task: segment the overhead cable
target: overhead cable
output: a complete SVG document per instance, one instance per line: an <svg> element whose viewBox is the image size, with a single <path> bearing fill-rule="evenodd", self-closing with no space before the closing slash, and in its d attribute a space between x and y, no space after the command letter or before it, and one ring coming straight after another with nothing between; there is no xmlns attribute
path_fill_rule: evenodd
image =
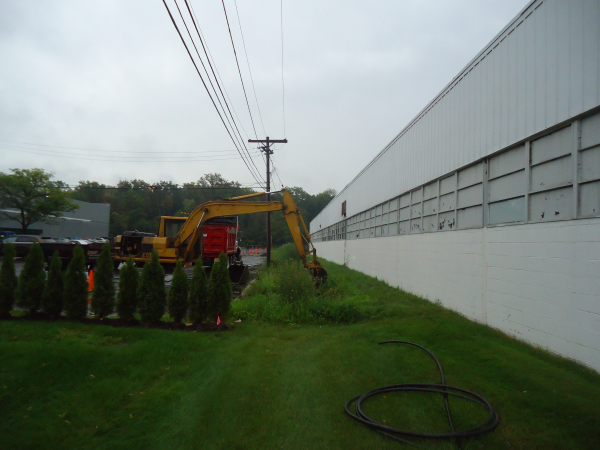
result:
<svg viewBox="0 0 600 450"><path fill-rule="evenodd" d="M265 136L267 135L265 129L261 113L253 79L250 65L244 38L238 9L237 4L237 0L234 0L234 4L236 9L236 13L240 30L240 33L242 38L243 46L245 54L252 85L253 90L261 124Z"/></svg>
<svg viewBox="0 0 600 450"><path fill-rule="evenodd" d="M45 144L32 143L15 141L4 140L0 139L0 142L6 142L10 144L30 145L44 147L84 151L108 153L125 153L148 154L196 154L213 153L234 152L238 151L233 149L217 150L195 151L168 151L164 150L160 151L141 151L119 150L114 150L94 149L75 147L58 146Z"/></svg>
<svg viewBox="0 0 600 450"><path fill-rule="evenodd" d="M88 161L122 162L127 163L163 163L167 162L171 163L194 162L223 161L240 159L236 157L210 158L205 157L201 159L197 158L184 159L180 159L176 157L165 159L141 160L143 159L121 159L126 157L109 157L101 158L93 157L77 154L60 154L65 152L48 153L48 151L33 149L11 148L4 146L0 146L0 148L4 148L8 150L18 151L33 154L60 158L81 160ZM254 158L258 158L257 154Z"/></svg>
<svg viewBox="0 0 600 450"><path fill-rule="evenodd" d="M232 114L228 104L215 73L214 69L209 57L208 52L201 35L195 14L193 14L189 4L188 0L184 0L189 14L199 39L206 57L208 63L216 83L221 93L221 95L233 122L238 135L239 135L241 142L241 147L245 149L249 157L249 153L244 141L244 139L241 135ZM189 36L193 43L199 58L201 62L213 89L214 90L210 76L203 63L197 48L182 15L176 0L175 0L175 4L176 4L183 22L185 25ZM252 160L250 160L259 177L264 183L264 180L260 172ZM215 94L219 100L218 95L215 90ZM240 125L243 127L240 121ZM237 62L237 56L236 59ZM237 112L236 115L237 118Z"/></svg>
<svg viewBox="0 0 600 450"><path fill-rule="evenodd" d="M229 109L229 106L223 95L215 76L215 81L221 92L221 94L229 112L229 117L214 86L211 78L201 57L195 42L192 36L185 20L176 0L174 1L182 21L185 27L189 37L193 45L199 60L203 68L207 78L212 88L216 98L232 130L235 127L237 134L234 131L234 135L238 143L241 147L245 147L244 140L240 133L236 123ZM188 11L198 35L200 38L196 24L192 16L188 5ZM200 41L203 46L203 44L201 37ZM187 6L187 0L184 0L186 4ZM233 126L231 122L232 119L233 123ZM229 118L231 115L231 120Z"/></svg>
<svg viewBox="0 0 600 450"><path fill-rule="evenodd" d="M209 97L229 135L236 148L238 147L219 110L218 109L212 96L200 72L196 63L193 58L185 41L165 0L163 0L163 3L182 42L196 70ZM261 183L252 170L248 164L241 151L238 148L238 152L244 163L255 179L260 185Z"/></svg>
<svg viewBox="0 0 600 450"><path fill-rule="evenodd" d="M245 88L237 55L229 23L225 5L224 0L222 0L222 3L226 20L231 41L236 62L243 90L247 105L252 124L255 134L255 138L258 139L252 115L247 97Z"/></svg>

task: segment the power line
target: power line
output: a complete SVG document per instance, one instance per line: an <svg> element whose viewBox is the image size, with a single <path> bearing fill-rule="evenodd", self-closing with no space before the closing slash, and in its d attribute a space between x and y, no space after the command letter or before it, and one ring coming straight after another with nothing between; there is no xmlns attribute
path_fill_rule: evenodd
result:
<svg viewBox="0 0 600 450"><path fill-rule="evenodd" d="M237 0L234 0L234 4L236 9L236 13L240 30L240 33L242 38L243 46L246 58L252 86L254 93L256 104L264 134L266 135L266 133L258 101L252 74L246 47L244 38L238 9L237 4Z"/></svg>
<svg viewBox="0 0 600 450"><path fill-rule="evenodd" d="M226 20L231 41L238 70L240 77L241 82L248 109L252 124L255 134L255 138L258 139L253 119L249 104L247 97L245 88L239 64L231 31L229 23L225 5L224 0L222 0L222 3Z"/></svg>
<svg viewBox="0 0 600 450"><path fill-rule="evenodd" d="M152 154L160 153L162 156L152 156L145 154L138 156L118 156L108 155L104 153L128 153L126 152L98 151L91 154L86 154L84 150L77 150L77 152L71 152L56 150L52 150L45 148L34 148L11 145L0 143L0 148L4 148L12 150L17 150L41 152L40 154L57 155L63 154L63 155L86 156L99 157L115 159L164 159L195 160L199 158L199 160L205 160L218 159L224 156L232 156L238 153L234 150L230 150L211 152L216 154L205 155L199 152L195 153L179 152L152 152ZM178 153L188 154L191 156L169 156L172 154L180 154ZM256 151L252 153L257 157L260 153ZM143 153L141 152L133 152L136 153Z"/></svg>
<svg viewBox="0 0 600 450"><path fill-rule="evenodd" d="M200 42L202 46L208 63L211 69L211 71L216 82L224 102L230 115L239 136L241 140L241 147L245 149L249 157L248 149L246 147L243 139L235 121L232 114L228 104L226 100L218 80L213 69L213 66L208 55L208 53L203 41L201 34L198 27L196 18L195 17L195 12L193 15L188 0L184 0L190 16L194 25L194 27L199 38ZM180 13L181 18L185 25L191 40L195 47L196 51L205 71L213 89L214 90L210 76L207 71L196 47L193 39L185 22L177 4L177 1L175 0L175 3ZM264 183L264 180L258 169L251 158L250 161L259 177ZM215 95L219 98L215 90ZM243 131L247 134L245 130ZM237 62L237 55L236 60ZM238 67L239 70L239 64ZM243 80L242 83L243 86ZM237 112L236 115L237 118ZM254 122L253 125L254 128ZM234 51L235 53L235 48ZM244 92L245 94L245 89ZM220 104L220 99L219 102ZM238 119L239 121L239 116Z"/></svg>
<svg viewBox="0 0 600 450"><path fill-rule="evenodd" d="M156 154L195 154L212 153L233 152L238 151L233 149L200 151L197 152L193 151L189 152L171 151L140 151L118 150L90 149L87 148L71 147L50 145L46 144L30 143L26 142L12 141L0 139L0 142L7 142L13 144L29 145L45 147L65 149L87 151L94 152L117 153Z"/></svg>
<svg viewBox="0 0 600 450"><path fill-rule="evenodd" d="M240 126L244 132L245 136L249 136L245 129L229 96L227 90L218 70L215 63L214 67L217 77L220 82L218 85L221 89L221 85L227 99L231 105L231 108L237 119L240 123ZM213 64L211 64L211 58L214 64L214 59L211 52L206 38L202 32L201 28L193 7L193 4L190 3L190 7L193 17L198 25L197 31L201 38L201 42L203 41L206 45L206 50L209 56L207 59L212 71L213 67Z"/></svg>
<svg viewBox="0 0 600 450"><path fill-rule="evenodd" d="M194 162L222 161L231 160L237 160L237 157L227 158L181 159L159 159L151 160L129 159L119 159L118 157L104 158L91 158L84 155L72 154L67 153L68 157L60 154L62 152L48 153L43 153L45 150L31 149L17 149L4 146L0 146L0 148L5 148L9 150L14 150L27 153L45 156L50 156L58 158L73 159L88 161L120 162L131 163L163 163L167 162L171 163ZM254 158L258 158L257 154Z"/></svg>
<svg viewBox="0 0 600 450"><path fill-rule="evenodd" d="M233 117L219 85L215 76L215 81L221 92L221 95L229 112L229 116L228 116L216 90L213 84L212 80L200 55L197 47L181 11L176 0L174 1L189 37L196 51L199 60L216 97L232 130L234 126L237 131L237 136L234 132L234 134L238 143L241 147L245 147L244 140L240 133L236 123ZM200 38L195 22L188 5L187 0L184 0L197 33ZM230 115L233 122L233 127L229 118L229 117ZM200 43L204 45L201 38L200 39ZM214 77L214 70L213 75Z"/></svg>
<svg viewBox="0 0 600 450"><path fill-rule="evenodd" d="M273 172L277 177L279 181L281 188L284 188L284 186L279 175L278 169L277 168L275 164L273 159L271 159L271 164L272 162L273 166L274 171Z"/></svg>
<svg viewBox="0 0 600 450"><path fill-rule="evenodd" d="M229 129L225 123L221 114L216 105L200 72L178 27L171 13L165 0L163 0L163 3L182 42L196 70L209 97L229 135L236 148L238 148ZM238 150L239 154L243 161L255 180L260 184L260 182L246 161L241 151Z"/></svg>

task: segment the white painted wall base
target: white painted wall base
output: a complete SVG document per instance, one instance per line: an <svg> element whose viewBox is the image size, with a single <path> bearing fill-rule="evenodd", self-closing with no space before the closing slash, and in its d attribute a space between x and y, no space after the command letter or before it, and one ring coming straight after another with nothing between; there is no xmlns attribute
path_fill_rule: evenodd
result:
<svg viewBox="0 0 600 450"><path fill-rule="evenodd" d="M490 325L520 339L581 362L600 371L600 219L580 220L531 224L342 241L316 242L317 254L324 258L384 280L391 285L433 301L440 300L444 306L454 310L473 320Z"/></svg>

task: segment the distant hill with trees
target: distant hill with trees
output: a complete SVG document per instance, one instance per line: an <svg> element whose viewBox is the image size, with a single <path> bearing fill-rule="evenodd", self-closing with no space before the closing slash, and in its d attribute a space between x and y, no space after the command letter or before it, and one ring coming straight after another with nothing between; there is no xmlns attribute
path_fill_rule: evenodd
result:
<svg viewBox="0 0 600 450"><path fill-rule="evenodd" d="M115 186L110 186L91 181L80 181L78 186L71 191L69 196L74 199L94 203L111 203L110 236L116 236L127 230L134 230L157 233L160 216L185 216L199 205L207 201L254 193L253 189L245 188L238 182L225 180L220 174L205 174L197 181L178 186L168 181L150 183L143 180L122 180ZM331 200L336 194L335 190L329 189L315 195L311 195L299 187L287 187L300 209L307 225ZM266 213L239 216L240 230L242 234L241 245L266 245ZM280 245L291 241L291 235L281 212L274 212L271 216L273 244ZM272 200L281 200L281 194L272 194Z"/></svg>

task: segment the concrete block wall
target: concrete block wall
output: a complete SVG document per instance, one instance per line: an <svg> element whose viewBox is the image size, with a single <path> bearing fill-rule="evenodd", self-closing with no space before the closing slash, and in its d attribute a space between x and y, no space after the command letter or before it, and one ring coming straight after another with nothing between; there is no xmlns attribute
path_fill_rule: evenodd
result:
<svg viewBox="0 0 600 450"><path fill-rule="evenodd" d="M344 241L316 242L317 255L384 280L391 285L433 301L441 301L443 305L460 313L471 319L499 329L520 339L581 362L600 371L600 219L579 220L495 227L445 232L417 234Z"/></svg>

